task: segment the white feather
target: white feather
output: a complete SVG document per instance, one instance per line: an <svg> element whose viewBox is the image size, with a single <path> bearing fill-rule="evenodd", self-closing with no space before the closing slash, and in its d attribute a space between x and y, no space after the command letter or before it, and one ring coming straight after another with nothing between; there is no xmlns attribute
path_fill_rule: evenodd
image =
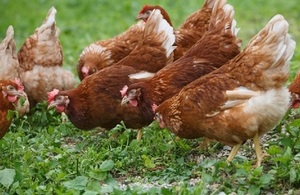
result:
<svg viewBox="0 0 300 195"><path fill-rule="evenodd" d="M256 68L262 69L263 73L260 79L262 82L264 88L271 88L280 85L284 85L284 79L280 84L277 79L279 75L283 78L285 77L287 79L289 75L289 62L294 53L295 47L295 42L288 33L288 29L289 25L282 15L275 15L267 24L257 35L252 38L247 46L243 51L252 55L256 55L260 56L261 62L257 63Z"/></svg>
<svg viewBox="0 0 300 195"><path fill-rule="evenodd" d="M45 23L43 24L46 26L52 26L55 22L55 16L57 12L57 10L53 7L51 7L48 14L48 17Z"/></svg>
<svg viewBox="0 0 300 195"><path fill-rule="evenodd" d="M16 48L14 40L14 30L12 26L9 26L6 33L6 36L0 44L0 79L5 79L3 80L9 79L13 79L18 77L18 75L17 70L19 66L19 61L18 63Z"/></svg>
<svg viewBox="0 0 300 195"><path fill-rule="evenodd" d="M37 33L40 34L41 34L46 30L51 28L55 23L55 18L57 11L54 7L51 7L48 12L48 14L45 20L41 26L37 29Z"/></svg>
<svg viewBox="0 0 300 195"><path fill-rule="evenodd" d="M154 73L146 72L138 72L140 73L130 74L129 77L131 79L143 79L150 78L154 76Z"/></svg>
<svg viewBox="0 0 300 195"><path fill-rule="evenodd" d="M162 45L166 50L166 55L168 58L176 47L173 46L174 42L175 44L175 37L173 27L165 20L161 14L160 10L155 10L157 9L153 10L146 24L145 29L145 36L150 33L153 33L153 31L161 37L161 40L163 40ZM151 27L154 29L147 29ZM154 24L154 28L153 26Z"/></svg>

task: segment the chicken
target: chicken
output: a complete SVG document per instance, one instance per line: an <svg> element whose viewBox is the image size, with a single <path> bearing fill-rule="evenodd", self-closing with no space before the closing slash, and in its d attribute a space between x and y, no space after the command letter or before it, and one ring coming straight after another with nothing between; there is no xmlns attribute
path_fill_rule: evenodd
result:
<svg viewBox="0 0 300 195"><path fill-rule="evenodd" d="M32 108L34 105L47 99L47 92L51 91L54 89L67 90L75 87L76 81L74 75L70 71L63 69L62 65L63 61L63 57L62 48L58 39L59 31L55 23L56 8L52 7L49 11L45 20L41 26L35 30L34 34L28 37L18 53L18 57L20 65L19 71L19 75L23 83Z"/></svg>
<svg viewBox="0 0 300 195"><path fill-rule="evenodd" d="M174 53L174 60L178 59L182 56L202 37L204 33L208 30L211 16L212 10L217 0L205 0L203 4L202 8L191 14L184 22L175 32L176 39L175 46L177 46ZM141 19L146 22L150 14L153 9L159 9L166 20L172 25L171 19L166 11L161 6L155 5L156 6L150 5L145 5L141 10L138 15L137 19Z"/></svg>
<svg viewBox="0 0 300 195"><path fill-rule="evenodd" d="M130 104L133 106L138 106L145 118L149 121L153 121L154 113L152 109L153 104L159 105L160 103L176 94L186 85L196 79L218 68L234 57L240 52L241 40L236 37L238 31L235 27L236 23L233 18L234 12L233 7L228 4L227 5L225 0L220 0L215 5L213 10L210 28L196 44L181 58L165 67L159 71L150 79L127 86L124 89L124 94L122 102L122 105Z"/></svg>
<svg viewBox="0 0 300 195"><path fill-rule="evenodd" d="M124 32L110 39L97 41L91 44L84 48L79 57L78 61L77 70L80 80L82 80L86 77L104 68L112 65L116 63L125 57L131 52L135 49L136 45L143 39L143 33L145 25L145 22L139 21L130 27Z"/></svg>
<svg viewBox="0 0 300 195"><path fill-rule="evenodd" d="M292 96L292 101L291 108L295 109L299 108L300 104L300 74L299 72L293 80L289 87L289 91L291 92Z"/></svg>
<svg viewBox="0 0 300 195"><path fill-rule="evenodd" d="M0 139L5 135L9 128L13 120L7 117L9 109L10 110L15 110L15 106L14 104L18 101L20 97L24 95L23 89L24 87L17 82L10 80L0 80L0 117L1 115L0 122Z"/></svg>
<svg viewBox="0 0 300 195"><path fill-rule="evenodd" d="M0 44L0 80L12 80L17 79L19 84L21 85L20 81L19 80L18 72L19 64L17 56L16 47L14 39L14 30L12 26L9 26L6 33L6 37L4 39ZM23 90L22 92L23 94L23 98L24 102L19 101L15 102L16 106L16 110L18 111L19 115L19 116L23 116L25 113L29 112L29 102L26 94Z"/></svg>
<svg viewBox="0 0 300 195"><path fill-rule="evenodd" d="M280 15L276 15L269 22L257 35L253 37L243 51L238 55L220 68L205 76L196 80L183 88L179 93L164 102L155 108L155 118L159 122L161 127L166 127L179 137L193 139L191 138L205 137L212 139L227 145L233 146L232 150L227 160L230 161L234 158L240 147L247 139L253 139L257 158L257 162L256 166L260 166L263 158L263 154L259 144L259 137L271 130L285 114L289 107L290 103L290 94L285 84L289 76L289 62L294 52L295 44L288 33L288 22Z"/></svg>
<svg viewBox="0 0 300 195"><path fill-rule="evenodd" d="M122 97L120 91L123 87L124 83L128 85L135 81L130 80L129 75L140 72L141 70L134 68L132 64L144 65L148 65L144 71L148 71L148 69L152 69L153 64L160 62L165 65L172 56L174 48L175 37L173 33L173 29L162 17L159 10L155 10L151 15L145 27L145 32L143 41L139 43L145 46L137 47L129 56L125 57L132 60L132 62L127 61L127 64L118 64L107 67L87 77L74 89L66 91L61 91L55 90L49 93L48 104L48 108L55 107L58 112L64 112L75 126L80 129L87 130L97 127L102 127L108 129L115 127L118 124L123 120L127 127L137 129L142 127L149 121L145 121L140 112L136 107L127 108L120 105ZM143 55L144 51L144 48L148 48L147 55ZM159 55L160 55L163 60L157 60ZM138 49L142 49L141 53L137 52ZM153 45L157 48L148 47ZM152 61L148 59L152 57ZM126 61L124 58L122 61Z"/></svg>

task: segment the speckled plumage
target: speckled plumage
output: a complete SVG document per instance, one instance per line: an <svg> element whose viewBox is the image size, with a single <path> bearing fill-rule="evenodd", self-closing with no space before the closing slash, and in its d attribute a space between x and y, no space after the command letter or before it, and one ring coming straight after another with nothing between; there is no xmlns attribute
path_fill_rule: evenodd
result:
<svg viewBox="0 0 300 195"><path fill-rule="evenodd" d="M4 39L0 44L0 80L15 80L15 79L19 80L18 70L19 68L19 62L17 56L16 48L14 38L14 30L12 26L9 26L6 33L6 37ZM16 109L20 115L18 116L22 116L28 112L29 112L29 108L30 106L28 98L25 92L23 92L24 98L24 104L21 105L19 101L17 102L16 103Z"/></svg>
<svg viewBox="0 0 300 195"><path fill-rule="evenodd" d="M300 71L295 77L289 87L289 90L292 94L292 103L291 107L295 109L299 107L300 105Z"/></svg>
<svg viewBox="0 0 300 195"><path fill-rule="evenodd" d="M0 78L0 139L5 135L9 128L12 122L12 121L11 117L9 120L7 117L9 109L10 110L15 110L15 103L16 105L19 99L19 95L15 94L7 94L12 92L14 93L17 91L23 91L23 88L19 89L20 86L16 82L9 80L1 80ZM13 97L13 98L10 97L14 96Z"/></svg>
<svg viewBox="0 0 300 195"><path fill-rule="evenodd" d="M176 48L174 54L174 61L178 59L184 55L198 40L200 40L204 33L209 29L209 25L212 13L212 10L217 0L205 0L202 7L198 10L189 15L184 22L179 28L174 31L176 38L175 44ZM170 17L164 8L160 6L156 5L145 5L139 13L138 18L146 21L149 15L153 9L160 9L165 19L172 25Z"/></svg>
<svg viewBox="0 0 300 195"><path fill-rule="evenodd" d="M16 47L14 39L14 30L12 26L9 26L6 33L6 36L0 44L0 79L6 80L7 79L11 79L18 78L18 72L17 70L19 66L19 64L16 51Z"/></svg>
<svg viewBox="0 0 300 195"><path fill-rule="evenodd" d="M196 44L181 58L165 67L158 72L150 79L146 81L137 83L130 85L127 91L127 99L133 99L138 101L138 106L142 111L145 118L149 119L153 119L154 115L152 108L153 104L159 105L160 103L176 94L186 85L196 79L218 68L234 57L240 52L241 40L236 37L237 31L235 28L235 23L233 16L234 11L233 8L224 1L219 1L213 11L210 28ZM224 12L228 6L231 8L224 13ZM130 92L132 95L128 96Z"/></svg>
<svg viewBox="0 0 300 195"><path fill-rule="evenodd" d="M140 128L150 121L143 118L139 110L134 107L129 108L120 106L122 98L120 90L125 86L133 83L129 76L142 71L150 71L155 67L157 69L165 66L172 57L173 45L175 38L172 29L161 16L160 11L156 10L152 14L146 24L144 38L135 49L135 50L122 60L115 64L105 68L83 79L79 86L74 89L66 91L61 91L54 95L50 93L49 105L57 107L57 111L64 111L72 123L78 128L87 130L96 127L101 127L109 129L123 121L127 127L134 128ZM159 27L162 25L168 25L162 28Z"/></svg>
<svg viewBox="0 0 300 195"><path fill-rule="evenodd" d="M235 147L228 160L232 160L240 145L248 139L253 138L259 166L262 159L262 153L260 149L258 138L274 127L285 114L289 107L290 103L290 94L285 84L289 76L289 62L293 54L295 47L295 43L288 33L288 22L280 15L276 15L270 21L258 34L251 39L249 43L241 53L220 68L205 76L194 81L185 87L176 95L165 101L156 108L156 115L162 126L164 125L177 135L184 138L197 138L203 136Z"/></svg>
<svg viewBox="0 0 300 195"><path fill-rule="evenodd" d="M67 90L75 87L76 81L72 72L62 68L63 58L62 48L58 38L59 34L59 30L56 26L55 20L56 10L53 6L49 11L47 16L42 25L35 30L34 34L28 37L18 52L18 58L20 63L19 74L30 102L30 106L32 107L41 102L47 99L47 92L48 92L54 89Z"/></svg>
<svg viewBox="0 0 300 195"><path fill-rule="evenodd" d="M133 51L136 46L143 38L143 33L146 22L140 21L135 24L131 26L124 32L116 36L106 40L97 41L85 47L80 55L78 60L77 71L80 80L84 79L85 77L94 73L119 61L128 55L132 51ZM82 70L83 66L87 69L87 73L85 75ZM102 50L99 49L101 46Z"/></svg>

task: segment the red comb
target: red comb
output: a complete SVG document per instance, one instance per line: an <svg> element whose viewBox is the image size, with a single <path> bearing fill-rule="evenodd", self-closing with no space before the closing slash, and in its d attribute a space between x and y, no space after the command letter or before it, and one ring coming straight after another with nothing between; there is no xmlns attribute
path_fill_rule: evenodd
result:
<svg viewBox="0 0 300 195"><path fill-rule="evenodd" d="M128 89L128 87L126 84L122 89L121 91L120 89L120 92L123 98L125 96Z"/></svg>
<svg viewBox="0 0 300 195"><path fill-rule="evenodd" d="M88 74L89 70L87 67L83 66L81 70L83 72L81 73Z"/></svg>
<svg viewBox="0 0 300 195"><path fill-rule="evenodd" d="M58 94L59 90L57 89L53 89L53 91L47 93L48 97L48 102L47 100L48 103L54 100L55 96Z"/></svg>
<svg viewBox="0 0 300 195"><path fill-rule="evenodd" d="M149 9L150 5L144 5L140 12L138 13L140 14L145 12Z"/></svg>
<svg viewBox="0 0 300 195"><path fill-rule="evenodd" d="M14 81L18 86L18 91L23 91L24 89L24 87L21 83L20 79L19 78L15 78Z"/></svg>
<svg viewBox="0 0 300 195"><path fill-rule="evenodd" d="M158 106L156 104L152 104L151 108L152 106L152 110L155 114L155 111Z"/></svg>

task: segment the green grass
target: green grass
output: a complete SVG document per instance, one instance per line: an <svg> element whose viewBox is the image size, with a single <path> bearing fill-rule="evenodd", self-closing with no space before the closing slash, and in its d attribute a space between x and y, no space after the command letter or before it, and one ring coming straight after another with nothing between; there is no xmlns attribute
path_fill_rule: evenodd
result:
<svg viewBox="0 0 300 195"><path fill-rule="evenodd" d="M145 128L143 139L139 142L135 140L136 131L126 128L122 123L109 131L94 130L90 131L82 131L75 128L69 121L61 124L61 116L52 111L47 111L44 104L39 104L34 114L15 120L11 127L9 132L0 142L0 194L101 194L106 193L121 194L217 194L221 192L243 194L265 194L269 192L276 194L297 194L300 186L300 122L297 118L298 111L289 112L284 120L272 131L268 135L263 144L264 149L269 155L265 160L262 167L254 169L252 165L256 158L248 141L243 147L242 151L231 164L225 163L226 155L221 155L224 151L223 145L216 143L210 146L208 150L201 150L197 148L201 140L177 140L168 130L160 130L155 123ZM23 0L15 1L0 0L0 38L4 37L7 28L10 24L14 26L17 49L21 46L27 36L33 33L34 29L42 23L49 8L54 5L58 11L57 16L57 24L61 31L60 39L64 50L64 66L75 71L78 57L84 47L94 41L111 37L122 32L134 23L134 19L141 7L150 1L143 0L134 2L130 1L122 1L118 2L105 0L75 1L71 0L59 1L27 1ZM236 12L235 17L241 29L239 35L243 40L243 45L264 26L271 17L278 13L283 14L290 24L290 33L297 43L300 39L300 29L299 23L300 11L297 0L284 1L269 1L257 0L247 1L234 0L229 1L235 8ZM177 28L188 14L192 12L202 5L202 1L173 1L169 0L160 3L169 13L174 24ZM298 44L291 65L291 80L300 67L300 48ZM127 187L121 191L121 184L129 184L138 182L142 183L131 188ZM151 188L144 188L144 183L153 184ZM198 179L195 185L189 184L192 179ZM153 0L151 4L159 4L159 0Z"/></svg>

